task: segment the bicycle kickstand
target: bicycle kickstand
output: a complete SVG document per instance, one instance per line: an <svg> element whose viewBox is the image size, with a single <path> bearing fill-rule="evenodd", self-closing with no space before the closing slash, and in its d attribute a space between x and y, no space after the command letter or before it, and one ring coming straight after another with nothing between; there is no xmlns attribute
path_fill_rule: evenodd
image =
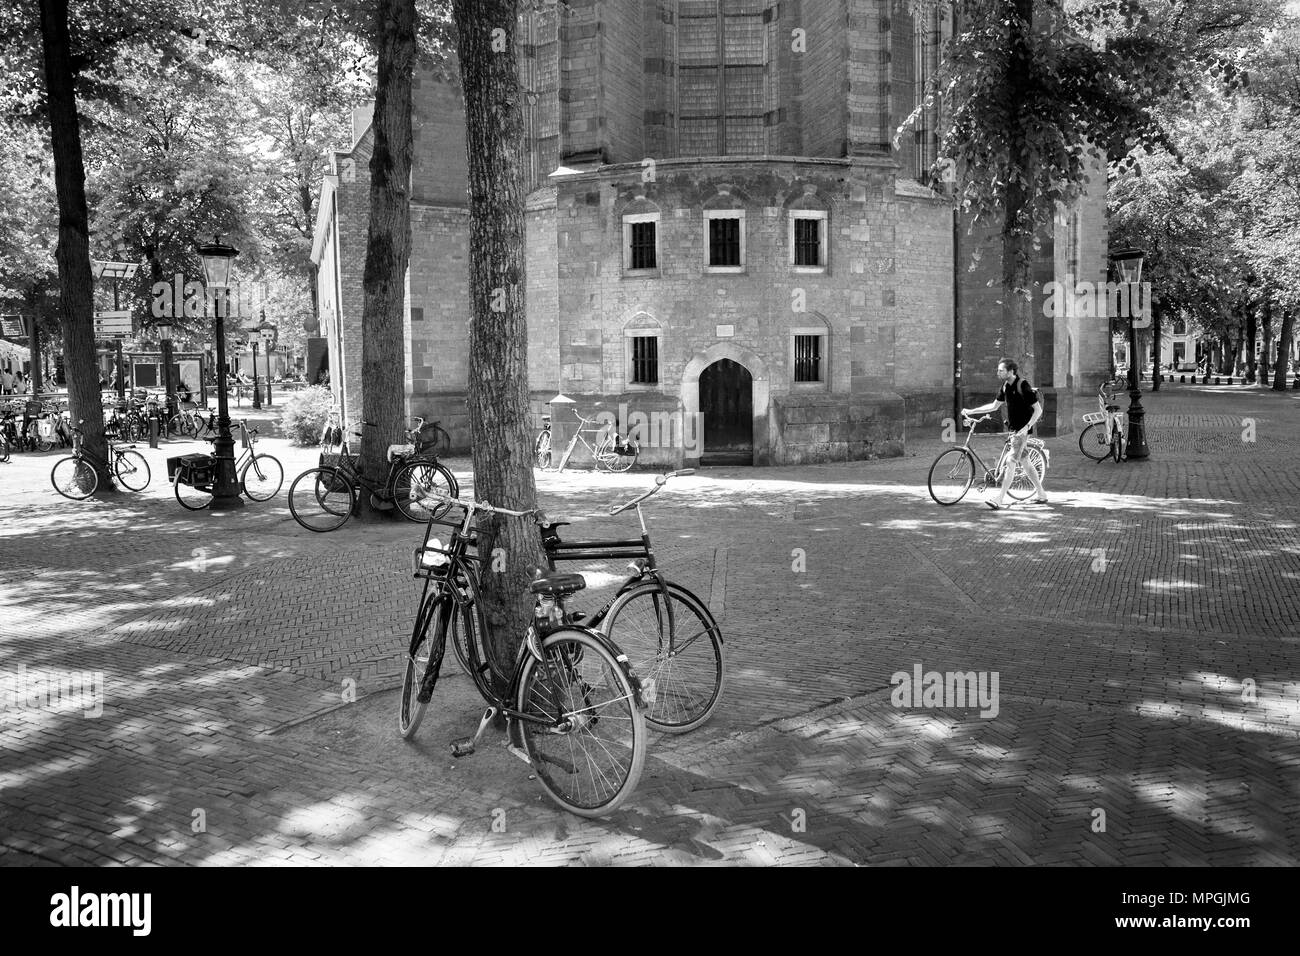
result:
<svg viewBox="0 0 1300 956"><path fill-rule="evenodd" d="M451 746L453 756L460 757L472 755L475 751L478 743L487 728L498 714L498 707L489 705L485 710L475 735L471 738L466 738L454 741Z"/></svg>

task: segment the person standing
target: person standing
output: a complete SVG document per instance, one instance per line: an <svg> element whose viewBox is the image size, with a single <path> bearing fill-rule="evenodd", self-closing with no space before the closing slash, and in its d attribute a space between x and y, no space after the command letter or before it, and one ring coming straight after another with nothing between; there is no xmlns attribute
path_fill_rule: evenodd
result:
<svg viewBox="0 0 1300 956"><path fill-rule="evenodd" d="M14 386L16 393L24 395L28 393L28 384L21 369L17 374Z"/></svg>
<svg viewBox="0 0 1300 956"><path fill-rule="evenodd" d="M962 409L963 417L972 417L1006 408L1006 415L1012 434L1012 463L1019 463L1034 485L1035 494L1034 503L1047 504L1048 500L1037 469L1024 458L1029 435L1044 412L1037 392L1027 381L1019 376L1017 362L1005 357L998 363L997 374L1002 385L995 400L978 408ZM997 511L1004 507L1005 498L1014 479L1017 469L1011 465L1006 468L996 501L985 501L989 508Z"/></svg>
<svg viewBox="0 0 1300 956"><path fill-rule="evenodd" d="M14 385L14 379L13 375L8 367L4 367L0 372L0 394L12 394Z"/></svg>

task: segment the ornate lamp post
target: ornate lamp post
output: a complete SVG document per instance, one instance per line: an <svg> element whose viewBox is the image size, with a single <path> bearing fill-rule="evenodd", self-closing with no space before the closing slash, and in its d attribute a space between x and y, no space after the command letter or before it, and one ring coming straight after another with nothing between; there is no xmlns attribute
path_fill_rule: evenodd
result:
<svg viewBox="0 0 1300 956"><path fill-rule="evenodd" d="M214 511L239 509L244 505L235 469L234 442L230 429L230 419L228 414L225 321L227 310L226 294L229 287L233 260L238 254L237 249L219 242L219 235L212 243L200 246L198 250L203 262L206 288L215 291L214 304L216 317L215 338L217 353L217 389L218 411L217 423L218 435L214 442L215 478L210 508Z"/></svg>
<svg viewBox="0 0 1300 956"><path fill-rule="evenodd" d="M1138 373L1140 359L1137 348L1134 303L1140 301L1139 285L1145 253L1140 249L1128 248L1114 251L1110 257L1119 276L1120 281L1129 285L1128 301L1129 305L1129 372L1130 406L1128 410L1127 459L1147 459L1150 454L1145 435L1144 419L1145 413L1141 401Z"/></svg>

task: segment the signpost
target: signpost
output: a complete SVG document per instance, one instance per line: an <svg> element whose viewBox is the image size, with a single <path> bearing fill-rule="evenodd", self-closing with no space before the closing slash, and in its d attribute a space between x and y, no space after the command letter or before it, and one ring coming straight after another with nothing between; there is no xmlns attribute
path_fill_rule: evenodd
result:
<svg viewBox="0 0 1300 956"><path fill-rule="evenodd" d="M119 282L133 280L138 270L138 264L134 263L106 260L92 260L92 274L95 279L111 279L113 287L114 311L96 314L96 334L99 334L99 316L112 317L106 325L111 328L122 329L123 323L120 316L126 315L125 329L121 331L105 332L105 338L116 338L117 391L119 403L125 403L125 385L122 357L122 338L131 333L130 311L120 311L119 290Z"/></svg>
<svg viewBox="0 0 1300 956"><path fill-rule="evenodd" d="M0 329L5 337L13 339L27 338L26 321L22 315L6 315L0 317Z"/></svg>

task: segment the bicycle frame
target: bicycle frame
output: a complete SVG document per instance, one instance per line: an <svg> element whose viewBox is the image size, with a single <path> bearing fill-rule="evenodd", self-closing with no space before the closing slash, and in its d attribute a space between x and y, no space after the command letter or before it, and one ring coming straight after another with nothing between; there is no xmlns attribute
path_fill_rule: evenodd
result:
<svg viewBox="0 0 1300 956"><path fill-rule="evenodd" d="M585 419L574 409L574 414L580 424L566 448L556 469L556 473L562 473L580 440L581 442L594 459L596 455L597 447L589 442L583 435L588 434L599 435L611 426L603 425L598 428L588 428L587 426L596 424L596 419ZM551 430L548 422L547 431Z"/></svg>
<svg viewBox="0 0 1300 956"><path fill-rule="evenodd" d="M1116 430L1124 435L1124 417L1120 411L1113 411L1108 407L1112 404L1115 397L1110 387L1120 383L1116 381L1102 382L1098 392L1098 412L1085 414L1082 418L1084 425L1105 422L1106 426L1105 442L1109 445Z"/></svg>
<svg viewBox="0 0 1300 956"><path fill-rule="evenodd" d="M1000 479L1011 453L1013 436L1007 435L994 468L990 470L980 454L971 444L971 439L981 421L986 420L987 417L972 421L963 444L955 447L963 448L971 454L983 472L983 485L996 484ZM1046 451L1041 440L1029 437L1026 444L1026 456L1030 447L1036 448L1044 457L1045 468L1047 462Z"/></svg>

